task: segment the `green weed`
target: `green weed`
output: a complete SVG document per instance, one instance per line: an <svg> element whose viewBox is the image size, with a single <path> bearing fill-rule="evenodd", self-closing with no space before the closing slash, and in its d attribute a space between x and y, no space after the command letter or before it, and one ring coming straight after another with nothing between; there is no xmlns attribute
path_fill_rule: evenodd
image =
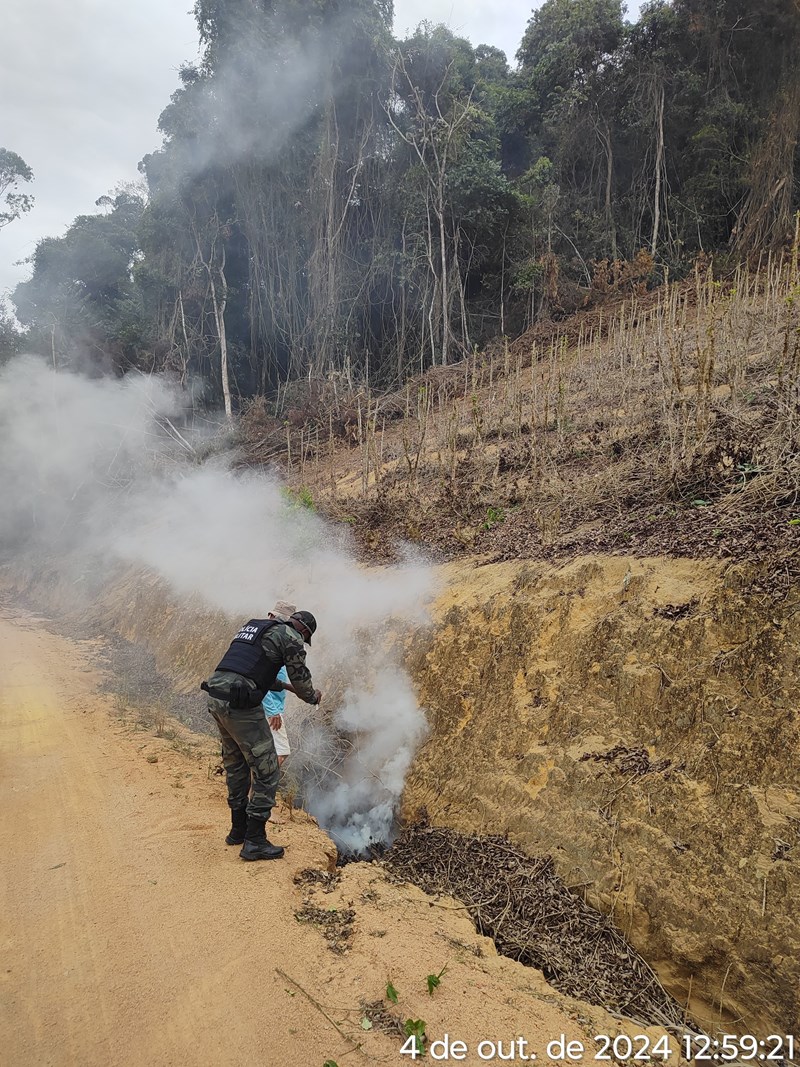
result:
<svg viewBox="0 0 800 1067"><path fill-rule="evenodd" d="M297 488L286 486L282 487L281 494L288 505L295 508L304 508L312 511L316 511L316 507L313 498L312 492L308 486L302 485Z"/></svg>
<svg viewBox="0 0 800 1067"><path fill-rule="evenodd" d="M441 980L447 970L446 964L439 973L435 975L433 974L429 974L426 979L429 995L433 995L434 990L441 984Z"/></svg>
<svg viewBox="0 0 800 1067"><path fill-rule="evenodd" d="M412 1047L411 1053L413 1059L418 1055L425 1056L425 1045L427 1040L426 1029L426 1024L424 1020L407 1018L404 1024L404 1031L410 1040Z"/></svg>
<svg viewBox="0 0 800 1067"><path fill-rule="evenodd" d="M482 525L483 529L490 530L495 526L503 523L506 517L504 508L491 506L487 510L486 519Z"/></svg>

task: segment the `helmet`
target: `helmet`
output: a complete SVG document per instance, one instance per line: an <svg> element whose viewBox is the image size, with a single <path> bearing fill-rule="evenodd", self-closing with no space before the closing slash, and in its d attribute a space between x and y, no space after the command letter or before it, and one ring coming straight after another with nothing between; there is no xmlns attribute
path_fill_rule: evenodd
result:
<svg viewBox="0 0 800 1067"><path fill-rule="evenodd" d="M300 610L293 613L290 617L290 623L294 620L298 622L309 631L309 635L306 642L310 645L312 637L317 628L317 624L314 615L307 611Z"/></svg>

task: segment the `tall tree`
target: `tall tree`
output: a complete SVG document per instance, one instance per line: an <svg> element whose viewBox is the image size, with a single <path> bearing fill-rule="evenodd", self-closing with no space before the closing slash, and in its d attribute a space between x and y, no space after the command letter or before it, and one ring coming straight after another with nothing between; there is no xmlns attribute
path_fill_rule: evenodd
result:
<svg viewBox="0 0 800 1067"><path fill-rule="evenodd" d="M49 352L55 364L90 358L97 366L118 371L139 364L145 332L140 299L132 275L138 244L137 231L144 206L143 197L135 191L122 190L112 197L103 197L98 203L105 211L94 215L78 216L62 238L45 238L38 242L32 258L32 277L16 286L11 298L20 322L31 329L40 347Z"/></svg>
<svg viewBox="0 0 800 1067"><path fill-rule="evenodd" d="M624 85L628 100L626 117L637 147L636 155L641 162L634 172L631 206L635 214L633 220L634 244L639 247L645 244L654 260L659 254L662 234L670 225L670 204L667 194L668 152L670 148L667 133L672 126L675 95L682 73L675 59L680 55L679 42L680 29L676 12L665 0L655 0L644 8L638 24L630 31L624 55Z"/></svg>
<svg viewBox="0 0 800 1067"><path fill-rule="evenodd" d="M5 148L0 148L0 229L6 226L32 209L34 201L33 195L16 191L21 182L27 183L33 180L33 172L26 162L16 153Z"/></svg>
<svg viewBox="0 0 800 1067"><path fill-rule="evenodd" d="M527 114L524 118L532 148L529 165L540 155L552 160L559 186L569 193L562 206L574 216L566 219L565 238L582 247L584 259L606 255L617 258L617 226L614 210L615 171L621 89L619 74L619 59L625 36L621 0L548 0L532 15L517 55L520 65L517 81L527 102Z"/></svg>
<svg viewBox="0 0 800 1067"><path fill-rule="evenodd" d="M464 85L459 73L458 41L441 26L430 30L425 26L395 52L391 83L392 97L387 106L387 114L397 135L409 149L421 182L421 194L424 199L426 255L434 285L434 298L429 310L433 362L449 363L453 331L451 320L453 289L459 268L454 262L449 224L448 184L451 169L461 154L474 112L472 101L473 89Z"/></svg>
<svg viewBox="0 0 800 1067"><path fill-rule="evenodd" d="M761 98L763 121L750 153L746 177L746 194L736 222L733 238L738 253L749 255L788 240L794 230L792 216L797 203L798 153L800 137L800 0L766 0L759 7L759 20L750 19L751 31L740 60L756 83L754 87ZM731 12L729 19L736 13L741 21L745 12Z"/></svg>

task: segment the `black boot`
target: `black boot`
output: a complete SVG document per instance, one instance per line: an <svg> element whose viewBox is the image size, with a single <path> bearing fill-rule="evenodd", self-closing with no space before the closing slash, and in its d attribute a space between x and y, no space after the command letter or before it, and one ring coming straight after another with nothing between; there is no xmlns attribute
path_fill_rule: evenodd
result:
<svg viewBox="0 0 800 1067"><path fill-rule="evenodd" d="M231 829L224 842L228 845L242 844L246 838L247 818L246 807L239 809L231 809Z"/></svg>
<svg viewBox="0 0 800 1067"><path fill-rule="evenodd" d="M248 816L244 844L240 852L240 856L244 861L276 859L284 855L284 848L271 844L266 837L265 828L265 820Z"/></svg>

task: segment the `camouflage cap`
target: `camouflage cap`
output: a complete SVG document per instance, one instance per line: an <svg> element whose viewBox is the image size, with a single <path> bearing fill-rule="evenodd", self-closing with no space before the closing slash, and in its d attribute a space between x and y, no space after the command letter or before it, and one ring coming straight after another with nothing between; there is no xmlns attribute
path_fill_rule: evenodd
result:
<svg viewBox="0 0 800 1067"><path fill-rule="evenodd" d="M290 603L279 599L269 613L283 622L288 622L290 617L296 611L296 605Z"/></svg>
<svg viewBox="0 0 800 1067"><path fill-rule="evenodd" d="M291 617L290 622L294 619L307 629L309 633L306 643L311 644L311 638L317 627L316 618L308 611L301 610L293 613Z"/></svg>

